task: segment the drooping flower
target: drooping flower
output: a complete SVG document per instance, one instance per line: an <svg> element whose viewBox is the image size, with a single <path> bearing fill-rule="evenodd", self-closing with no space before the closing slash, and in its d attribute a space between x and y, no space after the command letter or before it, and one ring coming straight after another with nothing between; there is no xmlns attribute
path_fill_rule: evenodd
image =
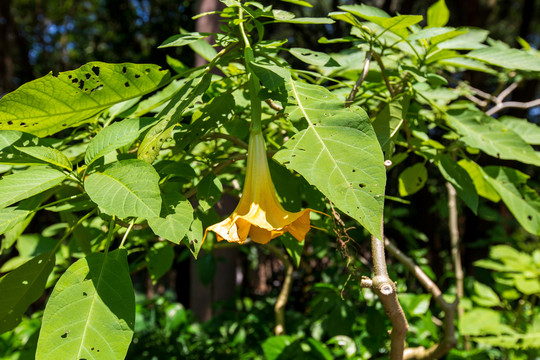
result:
<svg viewBox="0 0 540 360"><path fill-rule="evenodd" d="M299 212L290 212L284 209L277 197L269 170L263 134L260 130L251 132L249 140L246 177L241 198L236 208L230 216L224 220L207 228L204 237L209 230L216 233L218 241L225 240L242 244L249 237L255 242L265 244L274 238L288 232L299 241L304 240L305 236L311 227L310 220L310 209L305 209Z"/></svg>

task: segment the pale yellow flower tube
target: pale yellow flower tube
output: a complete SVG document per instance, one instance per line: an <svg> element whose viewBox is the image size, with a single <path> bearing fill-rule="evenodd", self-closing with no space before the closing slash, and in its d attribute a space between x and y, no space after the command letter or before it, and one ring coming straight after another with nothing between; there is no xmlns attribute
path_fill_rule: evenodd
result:
<svg viewBox="0 0 540 360"><path fill-rule="evenodd" d="M262 131L252 131L250 135L248 151L246 177L242 194L238 205L232 214L224 220L207 228L203 240L209 230L217 233L217 241L225 240L242 244L249 237L257 243L265 244L274 238L288 232L299 241L304 240L305 236L311 227L310 220L310 209L305 209L299 212L290 212L284 209L278 200L269 170L264 139Z"/></svg>

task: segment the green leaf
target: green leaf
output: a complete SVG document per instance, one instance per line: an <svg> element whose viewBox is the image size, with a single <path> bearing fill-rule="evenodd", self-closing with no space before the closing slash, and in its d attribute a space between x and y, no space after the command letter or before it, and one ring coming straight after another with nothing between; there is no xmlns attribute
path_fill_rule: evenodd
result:
<svg viewBox="0 0 540 360"><path fill-rule="evenodd" d="M329 55L325 53L311 50L303 48L291 48L290 51L291 54L300 60L308 64L318 66L324 66L328 67L335 66L339 66L339 64Z"/></svg>
<svg viewBox="0 0 540 360"><path fill-rule="evenodd" d="M299 267L303 250L304 248L305 242L304 240L300 242L290 235L291 234L286 233L280 237L280 239L287 252L293 261L296 267Z"/></svg>
<svg viewBox="0 0 540 360"><path fill-rule="evenodd" d="M185 239L183 240L192 253L195 259L197 259L200 250L202 245L203 233L203 227L202 223L200 219L195 218L192 223Z"/></svg>
<svg viewBox="0 0 540 360"><path fill-rule="evenodd" d="M302 24L332 24L335 22L331 19L327 18L304 17L296 17L298 18L288 19L278 20L275 22L280 23Z"/></svg>
<svg viewBox="0 0 540 360"><path fill-rule="evenodd" d="M394 99L386 104L382 110L377 115L372 124L374 130L381 147L385 153L386 157L390 157L394 148L392 139L396 136L403 123L407 113L411 97L407 95L405 95L398 99Z"/></svg>
<svg viewBox="0 0 540 360"><path fill-rule="evenodd" d="M16 90L0 99L0 130L18 130L44 137L89 120L99 113L115 104L146 94L160 87L167 82L170 76L168 71L161 70L159 66L148 64L110 64L99 62L91 62L75 70L60 73L56 75L50 73L43 77L25 84Z"/></svg>
<svg viewBox="0 0 540 360"><path fill-rule="evenodd" d="M149 164L141 160L133 159L116 162L109 166L102 172L95 172L88 176L85 181L84 186L90 198L106 213L110 215L115 215L120 218L124 218L132 216L145 218L154 217L159 217L161 208L161 200L159 186L159 176L153 167Z"/></svg>
<svg viewBox="0 0 540 360"><path fill-rule="evenodd" d="M280 336L275 336L267 338L261 345L263 350L264 355L266 360L277 360L282 352L293 342L293 337L286 335L278 335Z"/></svg>
<svg viewBox="0 0 540 360"><path fill-rule="evenodd" d="M283 2L291 3L297 5L305 7L313 7L313 5L306 1L302 0L280 0Z"/></svg>
<svg viewBox="0 0 540 360"><path fill-rule="evenodd" d="M482 283L475 281L473 285L475 294L471 298L475 303L481 306L488 307L492 307L499 306L501 302L497 294L488 286Z"/></svg>
<svg viewBox="0 0 540 360"><path fill-rule="evenodd" d="M147 267L149 272L151 276L152 281L154 284L165 274L169 271L173 264L174 258L174 249L168 243L164 242L158 242L153 244L152 248L147 252L146 259Z"/></svg>
<svg viewBox="0 0 540 360"><path fill-rule="evenodd" d="M486 47L469 52L466 56L478 60L507 69L529 71L540 71L540 57L524 51L516 49L508 49L497 47Z"/></svg>
<svg viewBox="0 0 540 360"><path fill-rule="evenodd" d="M498 193L506 205L524 229L533 234L540 235L540 196L531 188L524 184L528 176L516 170L505 167L490 166L483 169L487 175L486 179Z"/></svg>
<svg viewBox="0 0 540 360"><path fill-rule="evenodd" d="M5 176L0 179L0 193L2 196L0 199L0 208L3 208L19 201L40 193L61 183L67 176L64 172L54 169L46 167L34 167Z"/></svg>
<svg viewBox="0 0 540 360"><path fill-rule="evenodd" d="M73 166L65 154L53 148L42 146L31 146L29 147L16 147L16 149L26 154L48 163L71 171Z"/></svg>
<svg viewBox="0 0 540 360"><path fill-rule="evenodd" d="M427 180L428 175L427 170L423 163L417 163L403 170L399 176L398 181L398 185L400 196L408 196L413 194L419 191L424 185Z"/></svg>
<svg viewBox="0 0 540 360"><path fill-rule="evenodd" d="M458 325L461 335L486 335L491 334L495 335L506 334L513 334L516 332L507 325L502 323L502 314L498 311L480 308L474 308L474 309L464 314L459 320L459 325Z"/></svg>
<svg viewBox="0 0 540 360"><path fill-rule="evenodd" d="M71 265L59 279L48 301L43 317L36 355L37 359L124 359L132 338L135 318L135 303L133 286L130 278L126 250L121 249L106 253L93 253Z"/></svg>
<svg viewBox="0 0 540 360"><path fill-rule="evenodd" d="M290 72L286 69L282 67L274 65L268 65L251 62L250 67L265 87L271 90L274 90L282 86L284 86L286 81L289 81L290 77Z"/></svg>
<svg viewBox="0 0 540 360"><path fill-rule="evenodd" d="M85 158L85 163L89 165L96 160L121 147L129 145L134 142L145 129L152 124L152 119L146 118L132 118L113 123L102 130L93 138L86 149Z"/></svg>
<svg viewBox="0 0 540 360"><path fill-rule="evenodd" d="M445 26L448 22L450 14L448 9L444 0L438 0L437 2L429 7L427 11L427 27L440 27Z"/></svg>
<svg viewBox="0 0 540 360"><path fill-rule="evenodd" d="M338 20L343 21L347 23L356 27L360 28L362 25L357 19L357 18L348 12L332 12L327 15L334 20Z"/></svg>
<svg viewBox="0 0 540 360"><path fill-rule="evenodd" d="M193 209L189 201L181 194L177 191L172 191L165 187L163 196L162 197L162 204L160 217L152 217L148 218L148 223L150 227L155 234L176 244L179 244L189 231L193 218Z"/></svg>
<svg viewBox="0 0 540 360"><path fill-rule="evenodd" d="M466 171L447 155L443 155L438 158L437 164L441 173L446 180L452 184L455 189L457 194L476 215L478 208L478 195L473 181Z"/></svg>
<svg viewBox="0 0 540 360"><path fill-rule="evenodd" d="M0 292L2 295L0 298L0 334L12 329L20 322L22 317L29 306L41 296L45 288L48 277L55 265L55 257L53 252L47 252L32 259L21 266L0 278Z"/></svg>
<svg viewBox="0 0 540 360"><path fill-rule="evenodd" d="M464 50L477 49L487 47L483 43L486 39L489 33L487 30L464 27L455 30L449 33L440 35L432 39L432 43L435 43L439 49Z"/></svg>
<svg viewBox="0 0 540 360"><path fill-rule="evenodd" d="M400 293L398 297L399 297L399 301L403 308L406 313L413 316L420 316L426 314L429 309L430 304L431 300L431 294L418 294L404 293Z"/></svg>
<svg viewBox="0 0 540 360"><path fill-rule="evenodd" d="M32 211L19 209L16 207L8 207L10 208L0 209L0 235L4 234L7 231L11 229L18 223L24 220Z"/></svg>
<svg viewBox="0 0 540 360"><path fill-rule="evenodd" d="M217 54L217 52L205 39L201 39L199 40L188 44L188 45L193 51L199 55L204 59L209 62L210 62L214 59Z"/></svg>
<svg viewBox="0 0 540 360"><path fill-rule="evenodd" d="M477 194L494 202L500 201L500 197L497 192L486 179L486 175L483 170L479 165L472 161L467 159L463 159L458 162L458 165L464 169L468 173L474 184Z"/></svg>
<svg viewBox="0 0 540 360"><path fill-rule="evenodd" d="M459 139L467 145L481 150L490 155L501 159L516 160L525 163L540 166L540 155L518 135L495 119L479 111L463 110L453 110L448 113L448 124L463 136Z"/></svg>
<svg viewBox="0 0 540 360"><path fill-rule="evenodd" d="M423 20L423 17L419 15L401 15L393 17L390 17L387 13L380 9L362 4L360 5L348 5L338 6L339 9L349 12L357 16L374 23L398 35L403 38L406 38L409 34L407 27L414 25Z"/></svg>
<svg viewBox="0 0 540 360"><path fill-rule="evenodd" d="M221 197L223 191L223 187L219 179L212 173L210 173L201 180L197 186L197 198L201 207L202 207L203 211L208 211L213 205L217 203Z"/></svg>
<svg viewBox="0 0 540 360"><path fill-rule="evenodd" d="M322 87L298 82L290 82L290 93L297 103L288 111L291 121L303 119L307 124L307 128L294 135L274 157L277 161L298 172L310 183L315 186L341 210L356 220L376 237L381 238L381 225L386 177L383 154L368 118L361 109L344 108L343 100Z"/></svg>
<svg viewBox="0 0 540 360"><path fill-rule="evenodd" d="M175 35L170 37L166 40L160 45L159 44L158 48L174 47L178 47L187 45L202 39L205 39L212 34L208 33L190 32L192 33L187 33Z"/></svg>
<svg viewBox="0 0 540 360"><path fill-rule="evenodd" d="M500 118L501 123L513 131L529 144L534 145L540 145L540 126L533 123L527 121L527 119L521 119L509 116L504 116Z"/></svg>
<svg viewBox="0 0 540 360"><path fill-rule="evenodd" d="M455 28L451 27L429 27L413 33L408 36L406 40L412 41L414 40L427 39L425 40L445 34L447 34L451 33L456 30Z"/></svg>
<svg viewBox="0 0 540 360"><path fill-rule="evenodd" d="M208 88L211 82L212 74L206 74L197 82L193 79L184 84L173 97L166 107L156 116L160 121L150 129L141 143L138 150L137 157L151 164L157 157L165 140L171 136L173 130L177 123L181 121L183 114L187 107L193 103L197 97L203 94Z"/></svg>

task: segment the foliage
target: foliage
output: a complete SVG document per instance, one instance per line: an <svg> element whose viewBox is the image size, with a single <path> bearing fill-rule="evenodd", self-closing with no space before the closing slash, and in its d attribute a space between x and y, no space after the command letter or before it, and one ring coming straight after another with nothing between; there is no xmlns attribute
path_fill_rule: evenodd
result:
<svg viewBox="0 0 540 360"><path fill-rule="evenodd" d="M488 221L491 238L465 244L466 248L490 246L489 258L475 262L478 268L487 269L485 280L467 279L458 332L480 346L472 351L453 350L448 357L463 358L478 356L521 358L538 350L539 321L536 300L540 291L539 250L526 252L537 245L540 232L540 199L537 192L538 126L516 117L498 118L499 112L511 106L503 101L520 81L539 78L538 51L531 48L513 49L479 29L447 26L450 15L444 0L439 0L427 10L427 22L419 15L391 15L368 5L344 5L324 17L296 17L293 13L256 2L222 0L226 8L219 12L223 33L215 34L216 48L203 41L210 34L181 32L163 41L161 48L188 46L210 63L193 68L170 56L170 71L153 64L91 62L75 70L47 74L0 98L0 224L2 267L0 310L0 356L50 358L166 358L367 359L387 356L386 336L390 322L372 290L361 288L361 275L370 275L359 250L370 236L383 240L382 219L387 235L415 250L429 238L414 224L435 211L441 221L450 216L440 192L450 183L461 200L458 206L469 222ZM217 270L212 251L220 247L213 234L202 230L222 218L216 210L229 194L237 196L242 185L249 126L258 128L260 119L268 147L276 162L271 169L278 194L288 211L306 206L333 216L312 215L313 231L300 245L287 237L273 242L283 245L303 276L317 277L304 289L292 291L306 298L286 312L287 334L272 334L274 291L269 298L239 295L209 322L201 324L171 295L146 298L130 278L145 268L154 284L190 251L198 260L202 283L210 283ZM398 281L399 301L411 325L408 346L429 348L449 335L431 320L445 311L433 305L432 293L423 293L415 283L406 280L407 268L393 263L389 272ZM264 29L283 24L330 26L336 22L351 29L346 36L318 41L351 45L337 54L287 46L287 40L267 40ZM501 89L488 97L460 78L470 73L489 76ZM435 274L420 249L414 255L427 277ZM49 295L43 314L31 305L45 293ZM247 258L264 250L249 244L242 250ZM301 7L311 7L309 1L285 1ZM326 263L315 276L310 264L319 264ZM445 278L455 276L449 267L441 269ZM451 286L446 295L463 296ZM514 216L502 215L496 209L507 209Z"/></svg>

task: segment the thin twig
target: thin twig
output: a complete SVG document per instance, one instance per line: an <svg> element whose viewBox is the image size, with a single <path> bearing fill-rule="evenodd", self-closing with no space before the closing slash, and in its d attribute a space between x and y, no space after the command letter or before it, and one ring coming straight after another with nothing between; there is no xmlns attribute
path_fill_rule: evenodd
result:
<svg viewBox="0 0 540 360"><path fill-rule="evenodd" d="M378 53L374 52L372 52L372 54L379 66L381 71L381 74L388 89L392 98L395 96L395 92L389 81L388 77L386 75L386 70L383 62L382 59Z"/></svg>
<svg viewBox="0 0 540 360"><path fill-rule="evenodd" d="M407 267L408 269L428 292L431 293L435 301L441 308L445 314L444 323L444 336L442 341L427 349L423 347L411 348L404 349L404 359L420 359L424 360L437 359L443 356L456 346L457 343L455 335L455 314L458 304L458 298L452 303L449 303L444 300L442 292L435 282L431 280L421 268L409 257L402 252L391 242L385 237L385 247L391 255Z"/></svg>
<svg viewBox="0 0 540 360"><path fill-rule="evenodd" d="M369 71L370 63L372 55L372 51L367 51L366 56L364 63L363 70L361 75L353 87L345 103L345 107L350 107L361 85L365 79Z"/></svg>
<svg viewBox="0 0 540 360"><path fill-rule="evenodd" d="M291 263L286 254L285 254L278 248L271 244L266 244L264 247L276 256L281 260L284 266L285 270L285 276L282 285L281 290L279 294L274 307L275 317L275 325L274 332L276 336L279 335L285 334L285 310L288 299L292 285L293 275L294 269Z"/></svg>

